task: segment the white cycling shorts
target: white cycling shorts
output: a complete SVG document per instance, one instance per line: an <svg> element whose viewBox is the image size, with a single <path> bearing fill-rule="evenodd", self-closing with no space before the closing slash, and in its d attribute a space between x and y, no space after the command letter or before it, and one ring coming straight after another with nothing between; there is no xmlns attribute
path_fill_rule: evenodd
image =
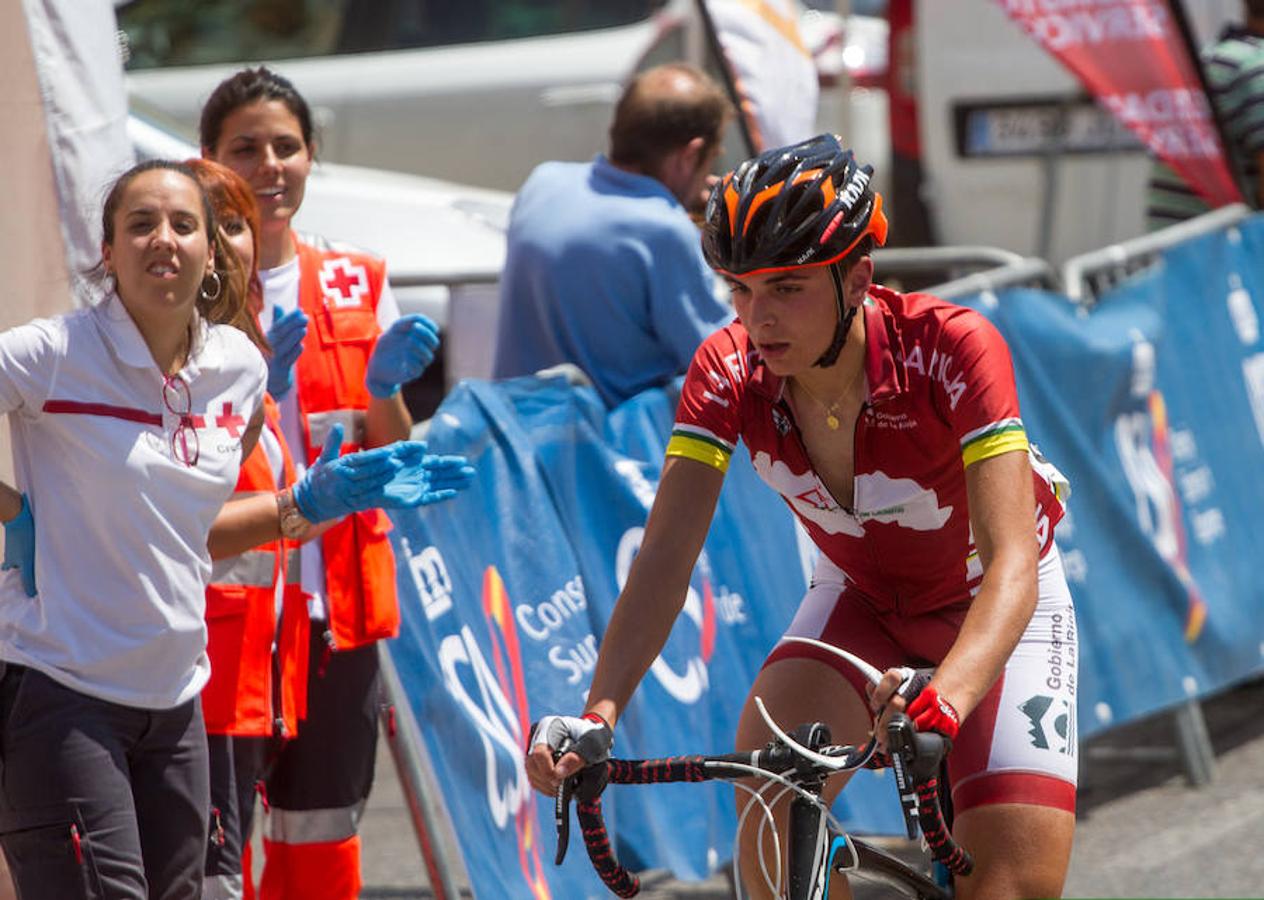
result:
<svg viewBox="0 0 1264 900"><path fill-rule="evenodd" d="M1054 545L1039 563L1039 605L998 681L963 723L948 762L955 809L959 811L990 803L1026 803L1074 811L1077 770L1076 682L1078 652L1075 613L1057 549ZM929 666L938 665L957 638L969 601L914 615L901 615L859 592L838 567L822 556L813 575L813 582L786 634L808 637L846 649L882 669L904 665ZM774 648L765 665L789 658L812 658L838 670L864 698L863 677L841 658L809 646L783 641Z"/></svg>

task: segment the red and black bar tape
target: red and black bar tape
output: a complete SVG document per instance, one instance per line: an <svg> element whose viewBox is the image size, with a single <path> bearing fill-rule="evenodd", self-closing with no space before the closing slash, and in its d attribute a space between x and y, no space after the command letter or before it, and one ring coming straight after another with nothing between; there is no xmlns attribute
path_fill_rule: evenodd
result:
<svg viewBox="0 0 1264 900"><path fill-rule="evenodd" d="M609 780L614 783L631 784L674 782L700 782L706 780L703 756L682 756L658 760L611 760L608 764Z"/></svg>
<svg viewBox="0 0 1264 900"><path fill-rule="evenodd" d="M918 812L923 834L935 860L939 861L955 874L963 876L969 875L973 868L973 862L969 855L954 841L947 829L939 802L937 779L931 778L926 782L917 786L919 805Z"/></svg>
<svg viewBox="0 0 1264 900"><path fill-rule="evenodd" d="M614 855L602 815L600 797L588 801L580 801L576 807L586 849L592 864L606 886L619 897L628 898L634 897L639 891L640 885L638 877L619 864Z"/></svg>

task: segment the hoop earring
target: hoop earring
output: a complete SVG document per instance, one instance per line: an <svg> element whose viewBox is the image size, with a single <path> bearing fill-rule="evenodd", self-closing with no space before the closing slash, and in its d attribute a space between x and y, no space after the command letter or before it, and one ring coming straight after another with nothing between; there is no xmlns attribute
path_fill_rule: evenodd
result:
<svg viewBox="0 0 1264 900"><path fill-rule="evenodd" d="M213 279L214 283L214 291L208 292L205 285L205 278L201 287L200 296L207 301L213 301L219 298L222 291L222 280L218 270L213 270L207 277Z"/></svg>

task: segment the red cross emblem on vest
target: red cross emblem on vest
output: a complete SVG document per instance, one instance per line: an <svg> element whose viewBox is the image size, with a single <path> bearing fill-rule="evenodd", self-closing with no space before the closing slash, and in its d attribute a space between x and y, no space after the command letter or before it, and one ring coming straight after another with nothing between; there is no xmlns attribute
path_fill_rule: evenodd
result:
<svg viewBox="0 0 1264 900"><path fill-rule="evenodd" d="M233 406L231 402L225 402L223 405L223 412L214 418L216 427L221 427L227 430L230 437L236 438L241 436L240 429L244 427L246 423L243 417L233 413Z"/></svg>
<svg viewBox="0 0 1264 900"><path fill-rule="evenodd" d="M366 269L344 258L323 261L319 277L321 289L327 303L339 307L358 307L363 305L363 298L369 294L369 281Z"/></svg>

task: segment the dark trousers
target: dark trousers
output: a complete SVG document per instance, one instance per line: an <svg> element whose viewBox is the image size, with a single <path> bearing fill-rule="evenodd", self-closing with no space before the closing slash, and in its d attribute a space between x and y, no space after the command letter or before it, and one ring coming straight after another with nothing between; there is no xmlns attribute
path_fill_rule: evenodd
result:
<svg viewBox="0 0 1264 900"><path fill-rule="evenodd" d="M210 819L205 871L206 881L204 892L207 898L239 898L244 892L242 859L243 849L250 839L253 823L257 782L264 777L267 760L275 743L271 738L212 734L207 736L210 776Z"/></svg>
<svg viewBox="0 0 1264 900"><path fill-rule="evenodd" d="M65 687L34 670L0 663L0 832L0 838L19 896L25 900L78 900L85 897L118 900L197 900L201 895L209 797L207 751L200 702L197 698L171 710L152 710L129 707L90 697Z"/></svg>
<svg viewBox="0 0 1264 900"><path fill-rule="evenodd" d="M373 781L379 718L383 703L379 677L378 648L374 644L350 650L328 653L321 635L323 628L320 622L312 622L307 717L300 723L296 738L285 743L267 780L268 800L274 809L305 810L351 807L366 801Z"/></svg>

